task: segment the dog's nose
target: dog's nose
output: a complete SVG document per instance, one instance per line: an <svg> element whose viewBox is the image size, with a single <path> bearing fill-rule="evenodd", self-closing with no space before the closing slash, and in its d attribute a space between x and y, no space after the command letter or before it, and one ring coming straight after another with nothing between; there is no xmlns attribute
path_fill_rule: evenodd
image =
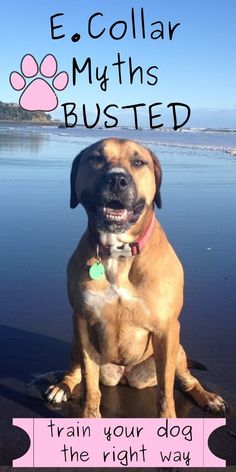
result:
<svg viewBox="0 0 236 472"><path fill-rule="evenodd" d="M131 179L129 175L124 173L116 172L111 172L113 173L108 173L106 179L108 186L109 191L114 192L121 192L125 190L128 186Z"/></svg>

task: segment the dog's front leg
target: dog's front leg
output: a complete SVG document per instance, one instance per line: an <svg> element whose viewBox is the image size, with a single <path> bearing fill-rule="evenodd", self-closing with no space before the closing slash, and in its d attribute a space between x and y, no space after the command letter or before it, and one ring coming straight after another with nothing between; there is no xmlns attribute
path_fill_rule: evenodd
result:
<svg viewBox="0 0 236 472"><path fill-rule="evenodd" d="M92 344L89 338L88 326L86 320L82 319L78 320L79 325L80 337L82 354L83 362L83 371L84 375L83 379L85 383L85 402L83 410L83 418L96 418L101 417L100 410L100 403L101 395L99 387L99 379L100 359L100 355Z"/></svg>
<svg viewBox="0 0 236 472"><path fill-rule="evenodd" d="M158 410L158 416L164 418L171 418L176 417L174 398L174 385L177 355L179 343L179 333L180 329L178 320L172 321L158 330L158 333L153 334L153 346L159 389L159 396L157 408Z"/></svg>

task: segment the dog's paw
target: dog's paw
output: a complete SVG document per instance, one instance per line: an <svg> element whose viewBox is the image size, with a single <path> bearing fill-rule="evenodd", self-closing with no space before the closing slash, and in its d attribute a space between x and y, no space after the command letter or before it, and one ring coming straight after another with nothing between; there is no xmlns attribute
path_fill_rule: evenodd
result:
<svg viewBox="0 0 236 472"><path fill-rule="evenodd" d="M87 406L85 405L82 416L84 418L101 418L101 413L100 415L99 407L95 407L88 405Z"/></svg>
<svg viewBox="0 0 236 472"><path fill-rule="evenodd" d="M55 385L51 385L48 389L45 394L47 401L54 404L57 404L68 401L71 396L71 391L67 384L63 382L60 383Z"/></svg>
<svg viewBox="0 0 236 472"><path fill-rule="evenodd" d="M211 412L211 413L216 415L225 416L225 415L227 411L227 405L223 398L218 395L214 393L208 393L208 396L206 405L206 409Z"/></svg>

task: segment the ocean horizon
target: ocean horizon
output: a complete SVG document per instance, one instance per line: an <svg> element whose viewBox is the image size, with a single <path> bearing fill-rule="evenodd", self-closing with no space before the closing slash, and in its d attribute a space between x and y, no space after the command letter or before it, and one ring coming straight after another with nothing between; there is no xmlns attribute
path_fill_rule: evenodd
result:
<svg viewBox="0 0 236 472"><path fill-rule="evenodd" d="M124 126L111 129L107 129L100 127L92 129L87 129L82 126L77 126L73 128L64 128L57 124L53 124L15 123L0 122L0 140L2 134L5 133L10 137L13 132L16 137L21 135L26 138L32 136L37 136L41 135L42 139L50 136L57 140L71 138L75 143L78 139L78 145L81 140L86 140L88 145L96 140L112 136L133 139L138 141L145 145L157 145L169 147L196 149L204 151L209 151L226 153L236 155L236 128L198 128L194 127L181 129L176 131L168 127L164 127L157 130L153 130L142 128L137 130L129 126Z"/></svg>

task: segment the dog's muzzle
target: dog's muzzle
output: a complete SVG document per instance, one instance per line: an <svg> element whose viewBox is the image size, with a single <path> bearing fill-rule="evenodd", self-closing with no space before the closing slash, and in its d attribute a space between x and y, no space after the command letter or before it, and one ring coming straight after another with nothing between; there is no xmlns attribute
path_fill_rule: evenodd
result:
<svg viewBox="0 0 236 472"><path fill-rule="evenodd" d="M99 187L99 192L102 203L104 216L107 222L111 222L122 223L126 221L132 208L132 204L136 197L136 190L134 185L133 180L129 174L124 172L109 172L104 175L100 182Z"/></svg>
<svg viewBox="0 0 236 472"><path fill-rule="evenodd" d="M122 170L117 171L111 170L102 176L97 183L96 194L96 224L99 230L100 229L116 232L124 231L132 224L136 222L145 205L144 199L139 199L137 193L136 185L132 177L129 173Z"/></svg>
<svg viewBox="0 0 236 472"><path fill-rule="evenodd" d="M117 233L124 232L132 225L136 223L146 204L145 199L138 196L137 188L132 176L122 168L113 168L99 177L95 185L92 189L89 185L82 193L81 198L81 202L85 208L88 214L90 224L99 230Z"/></svg>

